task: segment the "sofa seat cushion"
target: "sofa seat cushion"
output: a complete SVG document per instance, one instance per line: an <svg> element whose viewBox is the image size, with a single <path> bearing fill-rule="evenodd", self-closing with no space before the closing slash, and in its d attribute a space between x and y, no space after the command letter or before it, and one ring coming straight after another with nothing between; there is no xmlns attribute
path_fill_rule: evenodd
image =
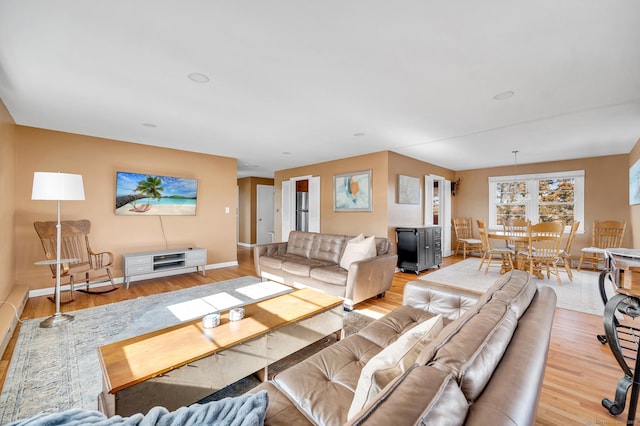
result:
<svg viewBox="0 0 640 426"><path fill-rule="evenodd" d="M381 347L386 347L395 341L408 330L418 324L435 316L435 314L429 313L417 308L406 306L401 306L358 331L357 335L361 336L370 340Z"/></svg>
<svg viewBox="0 0 640 426"><path fill-rule="evenodd" d="M309 277L312 269L316 268L320 268L332 265L332 263L328 261L323 261L315 259L305 259L304 261L300 261L297 259L288 259L283 262L281 266L281 270L294 275L304 277Z"/></svg>
<svg viewBox="0 0 640 426"><path fill-rule="evenodd" d="M361 372L351 407L348 414L349 419L361 410L367 402L371 400L388 384L415 364L416 359L421 351L443 328L443 322L441 314L421 323L410 329L372 358L364 367Z"/></svg>
<svg viewBox="0 0 640 426"><path fill-rule="evenodd" d="M286 261L291 259L291 258L295 256L289 255L284 254L280 255L273 255L261 256L258 260L261 267L279 270L282 268L282 264Z"/></svg>
<svg viewBox="0 0 640 426"><path fill-rule="evenodd" d="M292 400L296 402L305 415L315 423L324 425L337 424L343 424L347 419L347 413L352 402L353 397L362 368L371 358L381 351L382 347L358 335L353 335L337 343L310 357L302 363L295 365L275 376L272 381Z"/></svg>
<svg viewBox="0 0 640 426"><path fill-rule="evenodd" d="M312 424L290 399L271 382L264 382L248 392L254 394L266 389L268 396L268 404L264 424L268 426L306 426Z"/></svg>
<svg viewBox="0 0 640 426"><path fill-rule="evenodd" d="M443 371L427 366L418 366L414 366L380 392L373 401L369 402L348 424L349 426L366 424L379 425L395 425L399 424L416 425L463 425L469 408L467 402L456 381L454 376Z"/></svg>
<svg viewBox="0 0 640 426"><path fill-rule="evenodd" d="M313 268L310 272L310 277L333 285L340 286L346 286L347 278L348 274L347 271L336 264L337 265L332 265L323 267Z"/></svg>

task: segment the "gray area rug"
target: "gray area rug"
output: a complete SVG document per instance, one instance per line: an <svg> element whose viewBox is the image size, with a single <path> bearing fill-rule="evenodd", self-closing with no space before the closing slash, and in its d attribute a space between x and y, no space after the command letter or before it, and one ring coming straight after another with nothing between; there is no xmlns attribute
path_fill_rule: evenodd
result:
<svg viewBox="0 0 640 426"><path fill-rule="evenodd" d="M598 287L599 272L595 272L583 270L579 271L572 269L573 281L569 281L566 271L562 270L560 276L563 284L559 285L554 274L547 280L546 273L544 279L533 278L538 286L547 286L552 288L556 293L558 299L557 307L598 315L603 315L604 307ZM485 292L500 276L498 267L492 266L485 275L485 268L478 270L480 258L471 258L419 277L423 280L481 292Z"/></svg>
<svg viewBox="0 0 640 426"><path fill-rule="evenodd" d="M0 425L15 420L28 418L40 412L59 412L70 408L97 409L97 398L102 389L102 376L96 351L97 347L183 322L179 317L189 314L197 318L207 313L203 309L213 312L218 310L207 302L224 304L225 308L219 310L228 310L230 303L245 304L269 297L266 293L276 291L273 287L262 292L259 278L245 277L166 293L159 294L73 312L76 320L57 328L43 329L38 326L42 319L26 320L22 325L0 398ZM345 322L351 332L371 320L363 316L354 313L347 315ZM253 299L245 295L247 286L253 289ZM283 286L284 292L292 290Z"/></svg>

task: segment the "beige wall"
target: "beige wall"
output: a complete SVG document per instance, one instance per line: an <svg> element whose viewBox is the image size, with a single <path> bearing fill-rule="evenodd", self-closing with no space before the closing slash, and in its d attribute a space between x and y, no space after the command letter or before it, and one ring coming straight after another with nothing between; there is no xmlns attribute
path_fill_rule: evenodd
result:
<svg viewBox="0 0 640 426"><path fill-rule="evenodd" d="M620 155L543 163L518 165L518 174L543 173L577 170L585 170L585 233L577 235L574 242L573 255L579 254L580 248L590 244L593 219L603 220L607 219L627 221L627 229L623 243L623 247L632 247L632 237L634 229L630 220L630 212L628 200L629 187L628 178L629 155ZM457 194L455 198L453 215L477 218L488 220L488 177L493 176L513 175L513 167L499 167L458 172L456 176L462 180Z"/></svg>
<svg viewBox="0 0 640 426"><path fill-rule="evenodd" d="M453 171L389 151L388 202L388 213L389 227L388 234L391 241L395 241L396 237L395 232L395 228L399 226L405 226L420 225L424 223L425 206L424 205L424 177L427 175L434 175L442 177L448 180L452 180L455 175ZM420 178L420 184L421 200L419 205L398 204L398 197L397 193L398 183L398 175L406 175Z"/></svg>
<svg viewBox="0 0 640 426"><path fill-rule="evenodd" d="M630 206L630 217L632 236L632 247L636 248L640 246L640 205L636 205ZM640 140L638 140L629 155L628 162L629 160L628 167L630 167L636 163L640 158Z"/></svg>
<svg viewBox="0 0 640 426"><path fill-rule="evenodd" d="M48 269L34 265L43 255L39 240L33 228L34 220L56 220L56 203L52 201L31 201L30 196L34 171L57 171L82 174L84 183L86 200L61 202L61 219L89 219L92 223L91 241L94 249L112 251L116 257L116 276L121 276L121 254L130 252L196 246L208 249L208 264L237 262L236 235L236 159L208 155L20 126L15 126L16 141L15 221L16 279L17 284L27 283L31 289L50 288L53 284ZM198 179L197 216L114 216L116 171L127 171ZM229 213L225 213L225 207L229 207Z"/></svg>
<svg viewBox="0 0 640 426"><path fill-rule="evenodd" d="M291 169L279 171L275 173L276 207L276 234L278 238L281 233L281 182L291 178L311 175L320 177L321 195L321 232L354 235L362 232L368 235L387 236L391 241L395 241L395 230L396 226L418 225L423 223L424 213L424 200L418 205L402 205L397 203L397 183L399 174L421 178L421 192L423 192L423 176L432 174L452 179L454 175L453 171L389 151L383 151L366 155L358 156ZM335 174L372 169L373 212L333 212L333 178Z"/></svg>
<svg viewBox="0 0 640 426"><path fill-rule="evenodd" d="M324 233L329 233L355 235L362 233L369 235L386 236L388 227L387 203L388 181L388 151L369 154L279 171L275 172L275 202L276 210L275 217L276 239L280 239L281 233L281 221L282 181L292 178L311 175L320 177L320 191L321 195L320 204L320 230ZM333 175L338 174L368 170L372 169L372 200L373 212L333 212Z"/></svg>
<svg viewBox="0 0 640 426"><path fill-rule="evenodd" d="M246 244L255 244L257 240L256 232L257 216L257 185L274 185L274 179L254 177L238 178L239 200L238 212L239 218L239 242Z"/></svg>
<svg viewBox="0 0 640 426"><path fill-rule="evenodd" d="M16 165L16 147L15 124L1 99L0 102L0 192L2 199L0 206L0 248L0 300L4 301L13 288L15 281L15 246L14 242L15 200L14 194Z"/></svg>

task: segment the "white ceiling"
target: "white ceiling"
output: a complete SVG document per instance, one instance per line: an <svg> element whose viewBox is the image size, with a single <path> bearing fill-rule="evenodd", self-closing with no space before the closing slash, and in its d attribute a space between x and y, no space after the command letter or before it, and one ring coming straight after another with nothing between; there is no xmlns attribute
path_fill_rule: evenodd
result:
<svg viewBox="0 0 640 426"><path fill-rule="evenodd" d="M273 171L387 149L454 170L461 170L513 164L513 150L519 150L518 164L628 153L640 136L640 0L437 1L343 0L306 1L302 0L198 0L0 0L0 96L17 124L238 158L238 176L273 176ZM195 83L186 76L197 72L209 76L209 83ZM509 100L495 100L493 96L506 91L516 92Z"/></svg>

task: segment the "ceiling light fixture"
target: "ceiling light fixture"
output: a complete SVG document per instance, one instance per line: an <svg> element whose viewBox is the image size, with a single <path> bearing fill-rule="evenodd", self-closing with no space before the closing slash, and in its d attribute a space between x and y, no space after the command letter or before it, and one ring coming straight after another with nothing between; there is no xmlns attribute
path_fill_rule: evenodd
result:
<svg viewBox="0 0 640 426"><path fill-rule="evenodd" d="M353 136L357 137L361 137L366 135L366 133L364 132L355 132L357 133L353 133Z"/></svg>
<svg viewBox="0 0 640 426"><path fill-rule="evenodd" d="M193 81L199 83L207 83L211 80L208 76L201 73L193 72L195 73L192 73L188 74L188 78Z"/></svg>
<svg viewBox="0 0 640 426"><path fill-rule="evenodd" d="M511 185L510 189L512 202L519 204L530 200L531 196L526 187L528 183L523 182L525 188L521 188L520 182L518 182L517 162L517 158L518 150L511 151L514 155L514 181Z"/></svg>
<svg viewBox="0 0 640 426"><path fill-rule="evenodd" d="M504 100L509 99L514 96L514 92L512 91L506 91L496 94L493 98L493 99L498 100Z"/></svg>
<svg viewBox="0 0 640 426"><path fill-rule="evenodd" d="M150 128L156 128L157 126L156 124L152 123L142 123L143 126Z"/></svg>

